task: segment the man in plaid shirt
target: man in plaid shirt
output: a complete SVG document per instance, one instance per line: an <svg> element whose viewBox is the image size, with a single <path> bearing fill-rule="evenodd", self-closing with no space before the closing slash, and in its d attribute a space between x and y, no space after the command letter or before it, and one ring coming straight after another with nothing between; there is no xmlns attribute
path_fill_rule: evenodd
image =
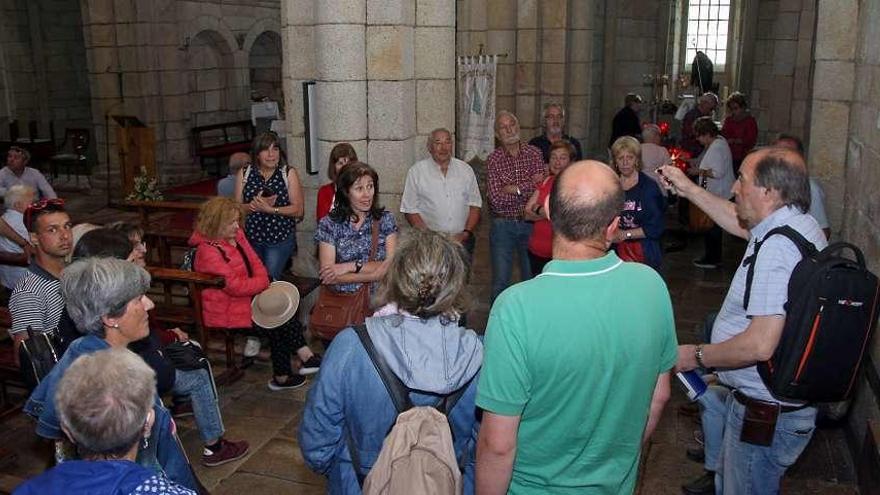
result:
<svg viewBox="0 0 880 495"><path fill-rule="evenodd" d="M492 269L492 302L509 285L514 255L518 258L521 278L525 279L531 273L527 249L528 240L531 234L532 224L523 219L523 209L536 187L548 173L541 151L535 147L522 142L518 120L514 114L502 110L497 115L495 125L496 136L500 144L488 157L487 166L488 198L491 210L490 249Z"/></svg>

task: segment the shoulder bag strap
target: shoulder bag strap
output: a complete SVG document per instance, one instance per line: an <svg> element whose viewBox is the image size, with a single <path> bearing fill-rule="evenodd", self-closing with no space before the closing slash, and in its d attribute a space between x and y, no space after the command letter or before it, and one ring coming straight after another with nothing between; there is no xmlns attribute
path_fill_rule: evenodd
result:
<svg viewBox="0 0 880 495"><path fill-rule="evenodd" d="M371 248L369 257L368 261L375 261L378 245L379 227L380 229L379 220L373 219L371 227Z"/></svg>
<svg viewBox="0 0 880 495"><path fill-rule="evenodd" d="M814 255L817 251L814 244L805 239L800 233L788 225L784 225L770 230L760 241L755 240L755 248L753 253L743 261L743 265L748 267L743 305L744 310L747 310L750 298L750 293L754 275L754 269L758 253L760 248L767 239L774 235L778 234L783 235L793 242L801 253L802 257L806 257Z"/></svg>

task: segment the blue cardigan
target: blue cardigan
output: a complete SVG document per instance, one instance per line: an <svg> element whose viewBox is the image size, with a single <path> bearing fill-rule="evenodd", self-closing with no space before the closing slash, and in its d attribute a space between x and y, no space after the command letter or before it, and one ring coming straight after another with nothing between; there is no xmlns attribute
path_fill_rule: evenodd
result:
<svg viewBox="0 0 880 495"><path fill-rule="evenodd" d="M635 210L622 212L622 217L629 216L635 227L624 227L624 218L621 219L621 229L641 227L647 237L640 239L645 258L645 263L656 270L660 267L662 259L662 249L660 243L660 239L665 228L665 222L664 215L666 207L666 201L655 181L642 172L638 172L638 183L632 188L625 192L625 202L634 202L637 206Z"/></svg>

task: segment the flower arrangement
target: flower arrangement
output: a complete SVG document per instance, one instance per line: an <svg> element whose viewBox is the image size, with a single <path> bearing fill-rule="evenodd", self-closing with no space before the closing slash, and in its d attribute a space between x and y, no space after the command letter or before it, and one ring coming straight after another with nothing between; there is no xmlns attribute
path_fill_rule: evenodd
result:
<svg viewBox="0 0 880 495"><path fill-rule="evenodd" d="M134 189L132 193L127 196L126 200L153 201L161 201L164 199L162 194L158 187L158 182L157 178L148 176L145 167L141 167L139 175L134 180Z"/></svg>

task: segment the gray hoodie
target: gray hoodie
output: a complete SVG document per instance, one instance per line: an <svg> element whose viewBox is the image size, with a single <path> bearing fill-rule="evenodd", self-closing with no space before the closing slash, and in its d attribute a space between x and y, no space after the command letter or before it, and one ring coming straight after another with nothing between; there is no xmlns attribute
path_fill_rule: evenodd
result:
<svg viewBox="0 0 880 495"><path fill-rule="evenodd" d="M461 328L455 323L443 325L438 317L425 320L410 316L390 315L388 316L366 318L366 324L369 335L379 354L383 356L391 369L410 389L442 395L450 394L464 386L480 369L483 356L482 339L472 330Z"/></svg>

